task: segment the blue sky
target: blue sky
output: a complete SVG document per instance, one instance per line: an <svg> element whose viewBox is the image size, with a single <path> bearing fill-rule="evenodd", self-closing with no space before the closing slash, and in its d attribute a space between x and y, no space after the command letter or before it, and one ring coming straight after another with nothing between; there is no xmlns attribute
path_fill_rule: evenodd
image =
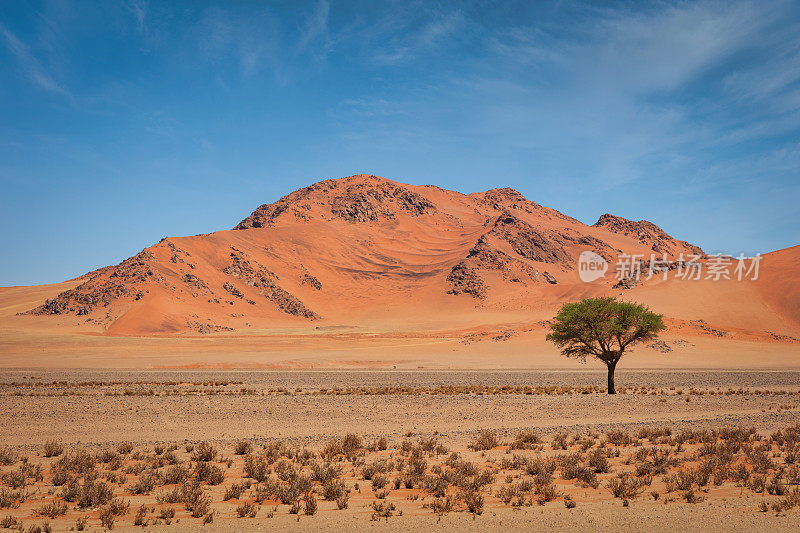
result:
<svg viewBox="0 0 800 533"><path fill-rule="evenodd" d="M56 282L123 259L166 236L181 236L230 228L259 205L318 180L366 172L416 184L430 183L466 193L509 185L533 200L591 224L604 212L655 222L670 233L712 251L760 253L800 243L800 4L792 1L714 2L294 2L19 1L0 2L0 245L0 285Z"/></svg>

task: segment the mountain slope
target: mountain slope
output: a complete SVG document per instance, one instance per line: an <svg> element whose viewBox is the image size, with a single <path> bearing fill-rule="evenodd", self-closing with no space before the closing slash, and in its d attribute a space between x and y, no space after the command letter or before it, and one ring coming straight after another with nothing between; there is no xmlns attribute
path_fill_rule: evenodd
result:
<svg viewBox="0 0 800 533"><path fill-rule="evenodd" d="M671 237L653 224L604 215L593 227L528 200L512 189L498 189L466 195L432 186L410 186L374 176L360 175L323 181L294 192L273 203L260 206L231 230L180 238L166 238L116 266L104 267L79 278L79 284L25 311L30 320L62 324L74 330L124 336L226 333L294 328L323 328L341 324L400 329L468 326L487 322L551 317L560 302L597 294L615 294L612 266L605 278L589 284L579 282L577 260L582 251L591 250L613 263L619 254L677 258L703 252L697 247ZM797 310L775 285L763 282L757 294L774 303L780 318L774 329L784 329L797 320ZM627 292L628 298L658 290L677 295L689 295L693 289L675 279L660 285L654 280ZM694 318L685 303L670 307L667 302L684 300L670 296L660 298L676 318ZM746 314L736 324L748 322Z"/></svg>

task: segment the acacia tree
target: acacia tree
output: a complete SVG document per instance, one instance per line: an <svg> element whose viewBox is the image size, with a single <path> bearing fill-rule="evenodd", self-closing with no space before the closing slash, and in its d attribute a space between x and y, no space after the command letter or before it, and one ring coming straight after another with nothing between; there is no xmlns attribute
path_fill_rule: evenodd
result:
<svg viewBox="0 0 800 533"><path fill-rule="evenodd" d="M584 363L588 357L596 357L608 366L608 394L615 394L614 379L615 367L626 349L633 344L654 339L664 327L662 315L656 314L643 305L618 301L612 297L582 299L580 302L564 304L550 327L551 331L546 338L554 342L564 356L582 359Z"/></svg>

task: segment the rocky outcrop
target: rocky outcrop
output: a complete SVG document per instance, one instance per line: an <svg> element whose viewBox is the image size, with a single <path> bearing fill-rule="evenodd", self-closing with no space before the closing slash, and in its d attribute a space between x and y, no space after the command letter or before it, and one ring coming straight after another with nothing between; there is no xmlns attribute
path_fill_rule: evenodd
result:
<svg viewBox="0 0 800 533"><path fill-rule="evenodd" d="M645 220L633 221L606 213L601 216L593 226L605 229L614 233L622 234L633 238L651 249L656 253L661 254L665 253L671 256L677 256L681 254L695 254L701 256L705 255L700 247L676 239L651 222Z"/></svg>
<svg viewBox="0 0 800 533"><path fill-rule="evenodd" d="M456 295L467 294L475 298L484 298L486 294L486 287L484 281L477 273L474 268L467 266L466 262L463 261L453 266L446 279L451 286L447 293Z"/></svg>
<svg viewBox="0 0 800 533"><path fill-rule="evenodd" d="M508 243L516 253L525 258L534 261L573 266L574 260L564 247L566 241L558 234L540 231L529 224L509 213L505 213L495 220L489 233Z"/></svg>
<svg viewBox="0 0 800 533"><path fill-rule="evenodd" d="M195 267L196 266L187 260L190 256L190 254L184 250L178 247L173 243L165 239L161 239L168 247L171 251L170 262L176 264L185 264L194 270Z"/></svg>
<svg viewBox="0 0 800 533"><path fill-rule="evenodd" d="M138 286L152 279L161 279L160 275L155 272L151 264L156 260L152 252L146 250L128 259L111 268L98 270L96 274L85 282L70 290L62 292L54 298L47 300L44 304L29 311L28 314L39 315L57 315L66 314L85 315L99 307L107 307L113 302L128 295L135 300L140 293Z"/></svg>
<svg viewBox="0 0 800 533"><path fill-rule="evenodd" d="M308 285L318 291L322 289L322 283L314 276L308 273L304 273L301 278L301 285Z"/></svg>
<svg viewBox="0 0 800 533"><path fill-rule="evenodd" d="M313 320L321 318L318 314L306 307L304 303L276 283L278 277L268 269L256 262L248 259L246 253L233 247L230 256L231 263L223 269L225 273L243 281L249 286L257 288L262 295L285 313L306 318ZM227 283L222 287L236 297L242 298L244 294L231 284Z"/></svg>
<svg viewBox="0 0 800 533"><path fill-rule="evenodd" d="M223 272L231 276L244 281L254 287L257 282L266 283L265 279L272 279L279 280L278 276L270 270L257 263L255 265L248 260L246 253L232 246L229 257L230 261L229 265L223 268Z"/></svg>
<svg viewBox="0 0 800 533"><path fill-rule="evenodd" d="M376 207L376 202L370 199L368 195L362 192L354 192L334 197L331 202L331 212L336 216L350 222L362 222L375 221L379 219L379 211ZM392 215L384 214L386 218Z"/></svg>
<svg viewBox="0 0 800 533"><path fill-rule="evenodd" d="M267 227L273 225L276 219L285 213L294 213L301 218L303 217L302 213L297 206L305 204L308 198L317 191L324 192L330 188L326 186L331 180L320 182L298 190L281 198L276 202L269 204L264 204L260 206L249 216L240 222L234 229L239 230Z"/></svg>
<svg viewBox="0 0 800 533"><path fill-rule="evenodd" d="M540 278L539 271L528 264L499 250L490 244L485 236L482 236L473 248L469 250L466 260L467 264L473 268L485 270L494 270L500 272L505 280L513 282L524 282L529 281L538 282Z"/></svg>
<svg viewBox="0 0 800 533"><path fill-rule="evenodd" d="M349 187L341 194L334 196L331 202L331 212L336 216L350 222L365 222L383 219L387 220L397 218L395 213L404 212L411 216L419 216L436 211L435 206L424 197L403 187L386 182L370 187Z"/></svg>
<svg viewBox="0 0 800 533"><path fill-rule="evenodd" d="M209 321L192 320L188 319L186 323L188 329L194 330L202 334L217 333L227 331L235 331L231 327L215 324Z"/></svg>
<svg viewBox="0 0 800 533"><path fill-rule="evenodd" d="M244 298L244 294L230 282L226 281L223 285L223 289L230 294L235 297L240 299Z"/></svg>
<svg viewBox="0 0 800 533"><path fill-rule="evenodd" d="M629 275L618 280L612 287L612 288L616 289L627 290L631 289L639 285L641 278L638 276L633 275Z"/></svg>
<svg viewBox="0 0 800 533"><path fill-rule="evenodd" d="M189 273L185 273L182 279L183 282L195 288L203 290L209 290L205 282L196 276Z"/></svg>
<svg viewBox="0 0 800 533"><path fill-rule="evenodd" d="M287 291L273 283L262 288L264 296L269 300L277 305L279 309L288 314L314 320L322 318L318 314L307 308L303 302Z"/></svg>
<svg viewBox="0 0 800 533"><path fill-rule="evenodd" d="M476 196L479 196L485 205L499 211L504 211L508 209L521 209L527 211L530 205L538 205L526 199L525 196L515 189L506 187L506 188L491 189L482 193L477 193Z"/></svg>
<svg viewBox="0 0 800 533"><path fill-rule="evenodd" d="M260 206L247 218L233 228L238 230L271 226L280 217L291 214L297 219L308 220L312 209L320 205L328 206L330 215L354 223L367 223L382 220L391 220L401 213L414 217L436 212L436 207L428 199L400 184L374 176L357 175L339 180L327 180L299 190L282 198L277 202Z"/></svg>
<svg viewBox="0 0 800 533"><path fill-rule="evenodd" d="M485 234L477 242L468 252L467 257L452 268L446 279L450 286L447 294L468 294L476 298L484 298L487 294L487 285L479 273L493 271L501 274L503 279L508 282L525 284L532 283L538 283L544 279L538 270L521 259L512 256L498 249L490 243Z"/></svg>

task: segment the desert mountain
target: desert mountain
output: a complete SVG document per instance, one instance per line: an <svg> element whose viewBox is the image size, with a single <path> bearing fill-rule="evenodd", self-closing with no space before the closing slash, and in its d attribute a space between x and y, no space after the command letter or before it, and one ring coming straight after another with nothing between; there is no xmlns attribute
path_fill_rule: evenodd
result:
<svg viewBox="0 0 800 533"><path fill-rule="evenodd" d="M613 264L619 254L665 257L674 263L682 256L703 255L699 247L676 239L648 221L635 222L605 213L592 227L529 200L511 188L464 194L430 186L411 186L368 174L318 182L256 209L231 230L187 237L167 238L115 266L104 267L79 278L72 287L20 313L32 320L61 320L106 335L154 335L258 330L303 327L321 328L344 324L392 324L398 328L429 328L441 324L477 325L498 315L520 319L551 316L558 303L590 295L619 293L612 272L594 283L581 283L576 264L581 251L592 250ZM677 279L654 279L626 293L662 307L678 319L685 318L681 308L692 295ZM771 280L748 287L780 322L759 324L779 330L798 324L798 305ZM691 287L702 287L722 298L718 305L724 307L731 283L712 285L700 282ZM746 316L731 316L733 326L753 325ZM796 280L797 268L782 258Z"/></svg>

